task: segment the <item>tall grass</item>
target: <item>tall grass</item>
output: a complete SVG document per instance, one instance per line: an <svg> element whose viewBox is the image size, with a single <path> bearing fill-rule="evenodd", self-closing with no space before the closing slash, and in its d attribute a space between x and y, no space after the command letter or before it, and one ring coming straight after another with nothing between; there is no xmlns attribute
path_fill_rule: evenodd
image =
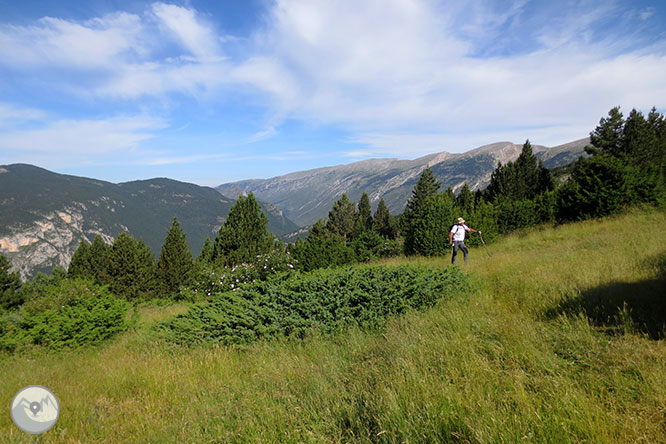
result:
<svg viewBox="0 0 666 444"><path fill-rule="evenodd" d="M616 218L517 233L489 247L491 259L480 249L471 250L469 263L459 266L474 279L475 289L465 296L443 302L424 312L413 312L395 319L380 333L366 333L353 329L335 336L311 337L306 341L273 340L242 348L162 348L150 343L145 331L162 317L159 306L141 310L137 326L107 346L63 353L35 353L0 358L0 404L8 409L0 418L0 442L130 443L299 442L605 443L666 442L666 346L663 340L666 238L666 213L654 211L637 211ZM15 391L33 383L52 388L62 404L60 419L53 429L37 438L24 434L11 424L8 408ZM400 258L385 262L448 265L449 258ZM180 313L184 307L164 308L165 315Z"/></svg>

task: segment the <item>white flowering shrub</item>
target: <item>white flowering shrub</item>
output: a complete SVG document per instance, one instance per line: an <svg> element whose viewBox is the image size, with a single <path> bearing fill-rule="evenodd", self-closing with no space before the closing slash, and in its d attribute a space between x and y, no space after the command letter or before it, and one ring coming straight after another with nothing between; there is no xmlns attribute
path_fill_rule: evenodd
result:
<svg viewBox="0 0 666 444"><path fill-rule="evenodd" d="M179 299L195 301L208 299L212 295L232 290L236 291L244 285L266 280L271 277L279 274L292 272L297 267L289 252L273 251L269 253L257 255L252 263L243 263L232 267L209 264L202 264L196 274L193 284L186 288L182 288L178 296Z"/></svg>

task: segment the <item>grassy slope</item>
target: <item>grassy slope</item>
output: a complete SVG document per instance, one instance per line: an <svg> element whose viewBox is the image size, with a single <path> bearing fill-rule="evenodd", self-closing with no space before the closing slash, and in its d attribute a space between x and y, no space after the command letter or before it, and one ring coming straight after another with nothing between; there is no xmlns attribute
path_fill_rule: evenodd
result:
<svg viewBox="0 0 666 444"><path fill-rule="evenodd" d="M30 384L46 385L58 395L62 406L59 423L38 442L118 442L477 442L482 443L551 442L666 442L666 342L654 339L662 332L666 275L666 213L637 211L627 216L514 235L489 248L492 258L475 248L465 270L475 276L476 288L466 297L442 303L433 309L395 319L383 334L366 334L355 330L334 338L314 338L305 343L279 341L259 344L246 349L161 349L145 342L144 330L148 324L183 307L144 309L138 328L105 347L66 354L9 357L0 359L0 404L8 407L17 389ZM36 442L12 426L8 410L0 416L0 442ZM408 260L446 265L449 258ZM623 296L629 301L625 311L615 309ZM593 320L579 313L584 308Z"/></svg>

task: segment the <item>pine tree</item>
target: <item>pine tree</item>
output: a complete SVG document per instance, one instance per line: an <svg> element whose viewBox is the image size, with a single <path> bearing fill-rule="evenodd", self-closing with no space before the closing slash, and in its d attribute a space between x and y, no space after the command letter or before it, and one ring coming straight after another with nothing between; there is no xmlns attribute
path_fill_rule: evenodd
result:
<svg viewBox="0 0 666 444"><path fill-rule="evenodd" d="M445 199L453 204L456 200L456 196L452 188L452 187L449 186L443 193Z"/></svg>
<svg viewBox="0 0 666 444"><path fill-rule="evenodd" d="M17 272L10 273L11 264L7 258L4 255L0 254L0 308L5 309L11 309L20 306L23 302L22 298L19 292L17 291L21 285L21 281Z"/></svg>
<svg viewBox="0 0 666 444"><path fill-rule="evenodd" d="M390 214L384 199L381 199L374 216L373 221L373 230L383 237L389 239L395 239L397 233L396 232L395 222Z"/></svg>
<svg viewBox="0 0 666 444"><path fill-rule="evenodd" d="M357 225L358 218L354 203L348 199L347 195L343 193L340 199L335 202L329 213L328 221L326 226L329 231L342 237L348 246Z"/></svg>
<svg viewBox="0 0 666 444"><path fill-rule="evenodd" d="M444 198L444 195L435 192L425 203L418 217L414 218L405 238L405 246L409 240L410 249L405 251L407 255L420 255L431 256L444 254L449 245L448 234L451 224L455 219L454 209L452 203Z"/></svg>
<svg viewBox="0 0 666 444"><path fill-rule="evenodd" d="M590 139L593 146L601 151L617 157L623 155L624 147L624 119L619 107L614 107L609 112L607 118L600 119L599 125L590 134Z"/></svg>
<svg viewBox="0 0 666 444"><path fill-rule="evenodd" d="M214 243L213 256L214 262L229 266L253 261L257 255L268 253L274 246L274 237L267 231L268 219L251 192L247 197L240 196L238 200L231 208L227 219L221 228Z"/></svg>
<svg viewBox="0 0 666 444"><path fill-rule="evenodd" d="M78 247L72 257L67 272L67 276L70 278L95 278L92 271L90 245L85 239L82 239Z"/></svg>
<svg viewBox="0 0 666 444"><path fill-rule="evenodd" d="M112 245L108 257L108 271L111 291L118 296L131 300L146 299L155 295L156 291L155 268L154 259L150 250L143 241L137 241L123 231L116 239Z"/></svg>
<svg viewBox="0 0 666 444"><path fill-rule="evenodd" d="M368 231L372 229L373 222L371 212L371 205L370 200L368 195L364 192L359 202L358 207L358 228L359 232L363 232Z"/></svg>
<svg viewBox="0 0 666 444"><path fill-rule="evenodd" d="M461 216L468 217L471 213L473 211L475 198L468 185L465 183L458 194L455 198L455 206Z"/></svg>
<svg viewBox="0 0 666 444"><path fill-rule="evenodd" d="M106 285L110 284L110 278L108 272L108 258L111 246L105 242L100 235L96 235L89 249L90 263L90 268L93 278L98 285Z"/></svg>
<svg viewBox="0 0 666 444"><path fill-rule="evenodd" d="M437 193L441 185L437 180L429 167L422 172L419 182L416 185L408 202L405 212L408 218L412 215L418 214L426 205L430 197Z"/></svg>
<svg viewBox="0 0 666 444"><path fill-rule="evenodd" d="M172 224L168 232L157 263L157 276L162 290L168 294L175 294L181 285L187 285L190 281L193 269L194 263L191 251L186 241L186 237L176 217L174 217Z"/></svg>
<svg viewBox="0 0 666 444"><path fill-rule="evenodd" d="M520 200L531 200L542 193L555 188L550 172L544 167L542 162L533 154L531 144L528 139L523 146L520 154L515 162L508 162L505 166L500 163L493 173L489 184L484 193L489 202L497 202L501 200L515 201Z"/></svg>
<svg viewBox="0 0 666 444"><path fill-rule="evenodd" d="M298 240L295 244L290 245L289 250L292 256L297 261L298 267L306 271L310 271L315 269L352 263L356 261L354 251L351 247L347 246L344 238L336 233L332 233L327 227L327 223L319 219L312 227L308 236L305 241Z"/></svg>
<svg viewBox="0 0 666 444"><path fill-rule="evenodd" d="M433 196L437 195L437 191L441 186L434 176L430 168L426 168L422 174L419 181L416 185L408 202L403 218L403 222L405 233L405 239L404 248L407 255L420 253L420 242L418 237L424 233L422 226L427 213L432 215L432 208L428 208L433 204Z"/></svg>
<svg viewBox="0 0 666 444"><path fill-rule="evenodd" d="M213 253L213 244L208 236L207 236L205 240L204 244L200 253L196 260L196 264L207 264L212 263Z"/></svg>

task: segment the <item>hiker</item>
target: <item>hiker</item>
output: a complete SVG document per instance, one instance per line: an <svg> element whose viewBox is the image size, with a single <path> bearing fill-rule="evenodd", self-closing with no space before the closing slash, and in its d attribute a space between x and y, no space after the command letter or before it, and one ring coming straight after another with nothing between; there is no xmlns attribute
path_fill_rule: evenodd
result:
<svg viewBox="0 0 666 444"><path fill-rule="evenodd" d="M464 254L464 260L468 262L468 250L464 243L466 231L475 232L481 234L481 232L473 229L465 225L465 220L461 217L459 217L456 224L451 228L449 235L450 244L451 244L453 248L452 259L452 264L455 264L458 247L462 250Z"/></svg>

